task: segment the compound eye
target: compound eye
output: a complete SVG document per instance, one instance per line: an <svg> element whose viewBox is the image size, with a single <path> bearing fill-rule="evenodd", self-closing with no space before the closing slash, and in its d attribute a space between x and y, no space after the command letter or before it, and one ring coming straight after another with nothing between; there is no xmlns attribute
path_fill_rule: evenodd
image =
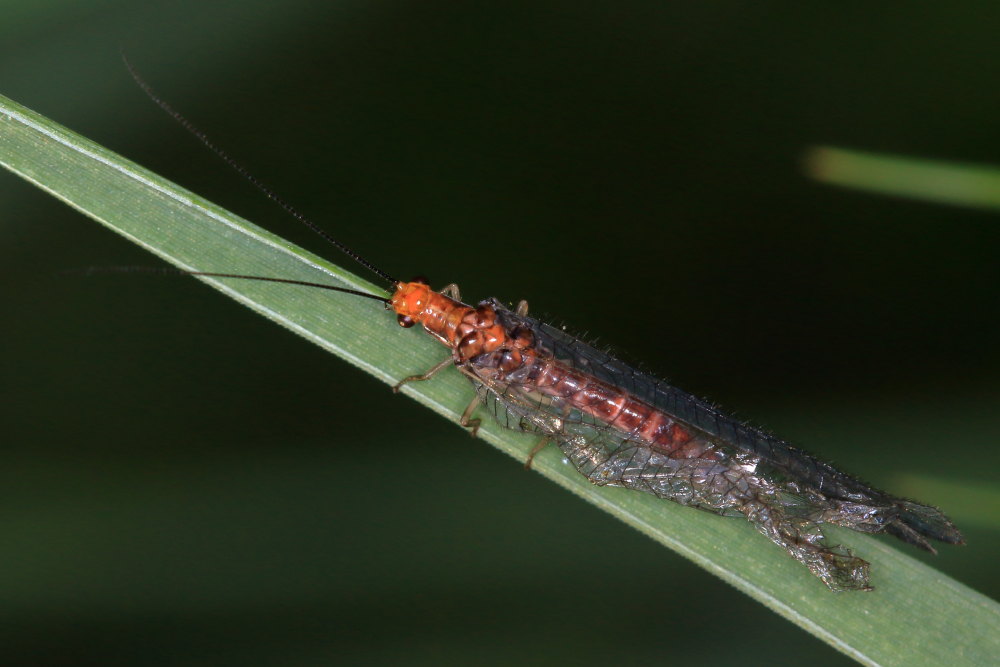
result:
<svg viewBox="0 0 1000 667"><path fill-rule="evenodd" d="M398 325L404 328L411 328L416 324L416 320L408 315L400 314L397 318Z"/></svg>
<svg viewBox="0 0 1000 667"><path fill-rule="evenodd" d="M412 283L416 283L420 284L429 285L429 279L425 276L419 275L412 278L410 282Z"/></svg>

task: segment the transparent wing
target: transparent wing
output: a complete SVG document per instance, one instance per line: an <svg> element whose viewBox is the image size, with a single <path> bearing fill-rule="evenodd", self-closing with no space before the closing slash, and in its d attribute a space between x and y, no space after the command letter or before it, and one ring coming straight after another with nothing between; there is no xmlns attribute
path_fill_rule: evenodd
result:
<svg viewBox="0 0 1000 667"><path fill-rule="evenodd" d="M821 517L823 521L841 524L863 532L886 532L928 551L935 552L925 537L959 545L963 536L944 514L935 508L899 498L878 490L770 434L736 419L709 403L637 369L557 328L530 317L518 315L493 298L484 302L494 308L500 321L508 331L528 331L540 355L550 357L625 391L683 423L733 460L754 460L755 474L784 489L784 495L801 499L796 513ZM603 439L613 442L620 434L588 417L576 416L576 423L597 430L611 431Z"/></svg>
<svg viewBox="0 0 1000 667"><path fill-rule="evenodd" d="M594 484L627 488L725 516L745 516L761 532L806 566L833 590L868 590L868 563L854 556L847 550L826 543L820 525L823 516L831 513L832 508L824 499L791 493L756 473L757 459L755 454L721 461L695 458L672 458L651 448L642 441L630 438L607 426L523 387L501 383L475 373L474 369L462 368L475 385L483 403L504 427L535 433L555 443L579 472Z"/></svg>

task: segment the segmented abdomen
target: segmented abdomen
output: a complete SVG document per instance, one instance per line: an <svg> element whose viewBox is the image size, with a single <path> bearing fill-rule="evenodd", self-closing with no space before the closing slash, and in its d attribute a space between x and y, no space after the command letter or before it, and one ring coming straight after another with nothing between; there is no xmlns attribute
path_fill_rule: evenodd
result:
<svg viewBox="0 0 1000 667"><path fill-rule="evenodd" d="M504 364L499 364L497 380L513 385L526 392L542 394L555 400L569 409L576 409L615 429L630 439L645 441L652 448L674 458L697 458L715 460L723 457L713 443L695 434L674 418L622 390L578 369L552 358L542 358L529 349L522 351L520 363L515 367L504 368ZM473 359L473 364L489 366L491 359Z"/></svg>

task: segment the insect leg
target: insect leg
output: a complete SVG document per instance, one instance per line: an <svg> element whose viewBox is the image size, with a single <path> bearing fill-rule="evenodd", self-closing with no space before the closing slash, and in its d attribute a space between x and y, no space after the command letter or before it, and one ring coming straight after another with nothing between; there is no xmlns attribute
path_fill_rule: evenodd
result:
<svg viewBox="0 0 1000 667"><path fill-rule="evenodd" d="M464 411L460 419L460 423L462 426L470 429L470 434L475 438L481 425L481 419L470 417L480 403L480 399L477 393L473 398ZM394 392L398 393L404 384L415 381L423 381L429 379L446 367L454 364L453 358L449 357L436 365L424 374L414 375L404 378L393 387Z"/></svg>
<svg viewBox="0 0 1000 667"><path fill-rule="evenodd" d="M471 416L481 402L478 392L473 398L464 411L460 420L461 425L470 429L470 435L475 438L483 421L478 418L473 419Z"/></svg>
<svg viewBox="0 0 1000 667"><path fill-rule="evenodd" d="M457 301L461 301L461 298L459 288L454 282L443 287L440 291L440 293Z"/></svg>
<svg viewBox="0 0 1000 667"><path fill-rule="evenodd" d="M528 312L528 303L525 299L518 302L518 303L515 309L515 315L522 317L527 316Z"/></svg>
<svg viewBox="0 0 1000 667"><path fill-rule="evenodd" d="M533 447L526 460L524 466L526 470L530 470L535 456L550 443L550 439L547 437L542 437Z"/></svg>
<svg viewBox="0 0 1000 667"><path fill-rule="evenodd" d="M547 444L553 441L551 435L545 435L535 445L531 451L525 463L525 469L530 470L535 456L543 450ZM568 402L561 407L562 420L568 419L572 411L572 407ZM521 311L527 312L527 302L523 300L517 305L518 314L522 314ZM556 432L562 433L563 429L562 422L558 422L558 426L556 428Z"/></svg>
<svg viewBox="0 0 1000 667"><path fill-rule="evenodd" d="M398 393L405 384L415 381L424 381L429 379L446 367L454 363L453 359L449 356L425 373L409 376L399 381L392 389L394 393Z"/></svg>

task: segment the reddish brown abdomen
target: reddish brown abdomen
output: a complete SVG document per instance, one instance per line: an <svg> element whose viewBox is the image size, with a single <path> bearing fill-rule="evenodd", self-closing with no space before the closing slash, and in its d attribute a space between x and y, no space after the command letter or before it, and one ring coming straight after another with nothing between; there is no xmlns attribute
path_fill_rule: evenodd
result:
<svg viewBox="0 0 1000 667"><path fill-rule="evenodd" d="M697 437L682 424L670 416L609 383L554 359L544 359L531 355L524 355L521 368L508 374L512 380L521 375L525 382L517 382L527 390L532 390L561 400L573 408L611 426L626 436L644 441L672 458L717 458L714 446L709 442Z"/></svg>

